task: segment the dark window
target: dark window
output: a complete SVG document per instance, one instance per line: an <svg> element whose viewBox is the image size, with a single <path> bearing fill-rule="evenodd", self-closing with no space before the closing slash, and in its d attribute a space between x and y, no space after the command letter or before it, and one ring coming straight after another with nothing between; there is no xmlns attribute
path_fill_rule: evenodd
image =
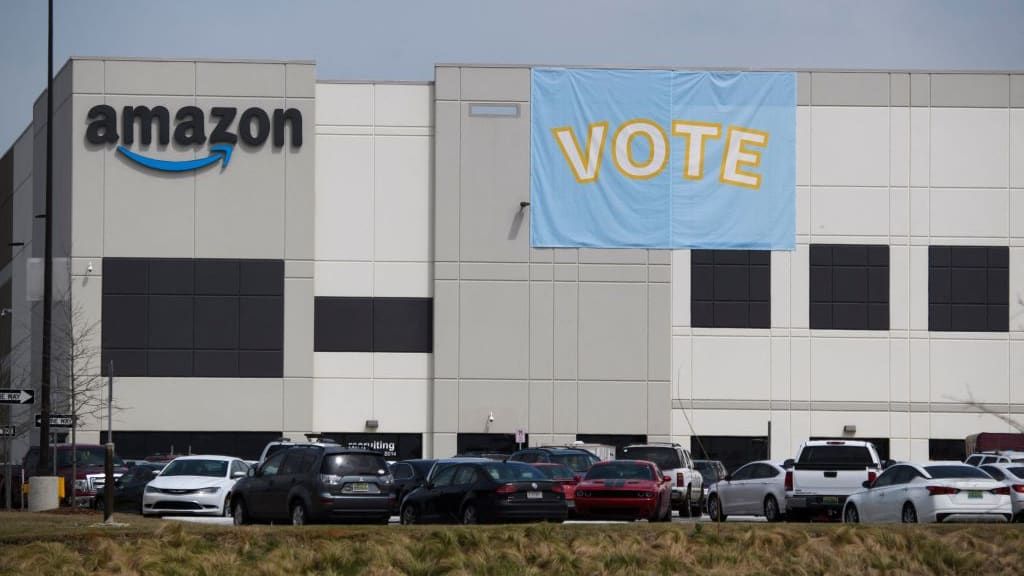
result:
<svg viewBox="0 0 1024 576"><path fill-rule="evenodd" d="M886 438L856 438L857 441L861 441L870 442L875 448L880 460L884 462L884 461L889 459L890 451L890 439ZM823 437L813 437L813 436L808 439L812 441L826 440L845 441L851 438Z"/></svg>
<svg viewBox="0 0 1024 576"><path fill-rule="evenodd" d="M734 481L747 480L753 478L756 466L757 465L752 464L748 464L741 467L734 473L731 476L731 480Z"/></svg>
<svg viewBox="0 0 1024 576"><path fill-rule="evenodd" d="M344 447L369 449L381 452L387 460L405 460L422 458L422 434L414 433L397 434L379 433L325 433L324 436L334 440Z"/></svg>
<svg viewBox="0 0 1024 576"><path fill-rule="evenodd" d="M926 466L925 469L933 479L964 478L990 479L989 475L974 466L964 465L936 465L934 466Z"/></svg>
<svg viewBox="0 0 1024 576"><path fill-rule="evenodd" d="M282 377L283 371L284 268L281 260L158 259L105 258L103 262L102 369L105 376L113 361L113 373L118 376L185 377Z"/></svg>
<svg viewBox="0 0 1024 576"><path fill-rule="evenodd" d="M457 436L457 453L462 454L470 452L501 453L511 454L517 450L517 446L514 434L509 434L465 433L459 433Z"/></svg>
<svg viewBox="0 0 1024 576"><path fill-rule="evenodd" d="M319 352L432 352L433 320L433 303L431 298L315 297L315 308L314 349Z"/></svg>
<svg viewBox="0 0 1024 576"><path fill-rule="evenodd" d="M266 444L280 437L280 431L256 432L165 431L115 431L113 437L117 454L124 458L141 459L154 454L214 454L234 457L247 460L257 460ZM100 433L101 443L106 443L106 431Z"/></svg>
<svg viewBox="0 0 1024 576"><path fill-rule="evenodd" d="M889 247L882 245L810 245L810 329L863 330L889 330Z"/></svg>
<svg viewBox="0 0 1024 576"><path fill-rule="evenodd" d="M721 461L728 471L734 470L749 462L768 459L768 438L763 436L757 437L725 436L692 436L691 441L691 452L696 459L717 460Z"/></svg>
<svg viewBox="0 0 1024 576"><path fill-rule="evenodd" d="M375 475L387 470L387 464L382 456L372 454L348 453L350 454L342 453L338 454L331 454L324 457L321 469L322 473L341 476L352 475Z"/></svg>
<svg viewBox="0 0 1024 576"><path fill-rule="evenodd" d="M990 465L980 467L980 469L984 471L997 480L1001 481L1005 480L1006 476L1001 470Z"/></svg>
<svg viewBox="0 0 1024 576"><path fill-rule="evenodd" d="M770 328L770 251L731 250L691 250L691 325L695 327L724 328Z"/></svg>
<svg viewBox="0 0 1024 576"><path fill-rule="evenodd" d="M414 472L412 466L406 463L397 463L391 466L391 471L395 480L406 480L414 478Z"/></svg>
<svg viewBox="0 0 1024 576"><path fill-rule="evenodd" d="M683 467L679 454L675 448L671 446L640 446L635 448L623 449L621 459L649 461L655 463L661 470L671 470Z"/></svg>
<svg viewBox="0 0 1024 576"><path fill-rule="evenodd" d="M929 246L929 331L1007 332L1009 327L1009 247L953 246Z"/></svg>
<svg viewBox="0 0 1024 576"><path fill-rule="evenodd" d="M815 464L828 465L861 465L868 467L875 464L868 449L862 446L843 446L823 445L821 446L807 446L801 452L797 463L811 465Z"/></svg>
<svg viewBox="0 0 1024 576"><path fill-rule="evenodd" d="M936 461L962 461L966 458L965 444L964 439L929 439L929 460Z"/></svg>
<svg viewBox="0 0 1024 576"><path fill-rule="evenodd" d="M473 484L477 479L476 469L474 467L467 465L459 466L453 481L454 485L461 486Z"/></svg>

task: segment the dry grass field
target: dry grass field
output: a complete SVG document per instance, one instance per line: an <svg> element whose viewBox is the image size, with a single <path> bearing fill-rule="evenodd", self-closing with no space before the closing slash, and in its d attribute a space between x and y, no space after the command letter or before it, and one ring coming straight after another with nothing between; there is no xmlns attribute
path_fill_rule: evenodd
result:
<svg viewBox="0 0 1024 576"><path fill-rule="evenodd" d="M466 575L517 574L783 574L787 576L861 574L1020 574L1024 565L1024 527L1017 525L885 526L726 524L538 525L473 527L327 526L302 527L259 526L240 529L148 520L133 516L119 516L132 525L121 528L93 527L99 516L0 513L0 574L32 575L61 574L277 575L282 574Z"/></svg>

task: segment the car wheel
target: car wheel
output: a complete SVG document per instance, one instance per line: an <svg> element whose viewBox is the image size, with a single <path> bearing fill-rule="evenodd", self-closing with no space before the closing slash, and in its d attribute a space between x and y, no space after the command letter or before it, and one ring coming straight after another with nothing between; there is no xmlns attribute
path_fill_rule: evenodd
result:
<svg viewBox="0 0 1024 576"><path fill-rule="evenodd" d="M726 516L722 511L720 502L718 497L714 495L709 497L708 505L709 515L712 521L719 522L725 521Z"/></svg>
<svg viewBox="0 0 1024 576"><path fill-rule="evenodd" d="M764 505L764 516L768 522L778 522L781 518L778 502L776 500L773 495L768 495L765 500Z"/></svg>
<svg viewBox="0 0 1024 576"><path fill-rule="evenodd" d="M300 501L296 501L291 508L291 521L293 526L299 526L306 525L308 521L307 513L304 504Z"/></svg>
<svg viewBox="0 0 1024 576"><path fill-rule="evenodd" d="M680 516L686 515L687 517L692 516L692 501L690 493L690 489L691 488L687 487L684 493L684 498L680 504L679 507Z"/></svg>
<svg viewBox="0 0 1024 576"><path fill-rule="evenodd" d="M414 505L407 505L402 508L400 515L400 521L402 525L412 525L418 523L418 512Z"/></svg>
<svg viewBox="0 0 1024 576"><path fill-rule="evenodd" d="M705 504L703 500L703 493L700 497L696 502L691 503L690 514L693 517L699 518L703 515L703 511Z"/></svg>
<svg viewBox="0 0 1024 576"><path fill-rule="evenodd" d="M1024 523L1024 512L1019 512L1013 517L1012 522L1017 523Z"/></svg>
<svg viewBox="0 0 1024 576"><path fill-rule="evenodd" d="M232 495L228 494L225 499L223 505L222 512L222 516L227 517L231 517L233 513L231 506L231 496Z"/></svg>
<svg viewBox="0 0 1024 576"><path fill-rule="evenodd" d="M914 505L909 502L904 504L902 512L901 519L903 523L918 523L918 517Z"/></svg>
<svg viewBox="0 0 1024 576"><path fill-rule="evenodd" d="M464 508L462 514L462 524L468 525L477 524L479 523L478 513L477 509L474 504L467 504Z"/></svg>
<svg viewBox="0 0 1024 576"><path fill-rule="evenodd" d="M243 499L237 497L232 508L233 524L237 526L245 525L250 522L244 501Z"/></svg>
<svg viewBox="0 0 1024 576"><path fill-rule="evenodd" d="M659 519L659 522L671 522L672 518L671 496L669 494L668 498L668 504L664 512Z"/></svg>
<svg viewBox="0 0 1024 576"><path fill-rule="evenodd" d="M859 512L856 506L851 504L845 508L843 515L843 523L849 523L854 524L860 522Z"/></svg>

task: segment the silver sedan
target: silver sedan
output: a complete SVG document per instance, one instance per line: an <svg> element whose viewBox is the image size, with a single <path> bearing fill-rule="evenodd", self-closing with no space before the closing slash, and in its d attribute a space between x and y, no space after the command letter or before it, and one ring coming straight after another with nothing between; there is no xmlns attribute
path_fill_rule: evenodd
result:
<svg viewBox="0 0 1024 576"><path fill-rule="evenodd" d="M785 470L780 464L768 461L758 461L746 464L710 487L708 494L708 511L712 521L723 521L730 515L741 515L762 516L772 523L783 518L782 506L785 501Z"/></svg>

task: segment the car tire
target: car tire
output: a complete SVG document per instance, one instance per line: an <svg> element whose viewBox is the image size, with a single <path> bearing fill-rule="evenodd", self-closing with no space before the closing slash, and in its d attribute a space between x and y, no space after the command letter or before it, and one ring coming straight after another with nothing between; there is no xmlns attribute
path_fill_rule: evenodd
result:
<svg viewBox="0 0 1024 576"><path fill-rule="evenodd" d="M222 511L222 517L232 517L233 511L231 505L231 494L228 494L225 499L223 504Z"/></svg>
<svg viewBox="0 0 1024 576"><path fill-rule="evenodd" d="M764 505L764 516L768 522L777 522L781 520L781 514L778 503L774 496L769 495L765 498Z"/></svg>
<svg viewBox="0 0 1024 576"><path fill-rule="evenodd" d="M232 512L233 524L239 526L247 524L251 522L244 500L241 498L236 498L231 508Z"/></svg>
<svg viewBox="0 0 1024 576"><path fill-rule="evenodd" d="M722 522L726 520L727 516L722 511L720 500L717 496L713 495L709 497L708 505L709 515L712 521L717 522Z"/></svg>
<svg viewBox="0 0 1024 576"><path fill-rule="evenodd" d="M295 501L290 508L291 514L290 512L291 524L294 526L302 526L310 523L305 505L300 501Z"/></svg>
<svg viewBox="0 0 1024 576"><path fill-rule="evenodd" d="M688 485L684 493L684 497L679 506L680 517L681 516L691 517L693 508L692 506L691 491Z"/></svg>
<svg viewBox="0 0 1024 576"><path fill-rule="evenodd" d="M700 497L696 502L691 503L690 514L691 517L700 518L702 517L705 504L703 497L703 492Z"/></svg>
<svg viewBox="0 0 1024 576"><path fill-rule="evenodd" d="M1016 523L1024 523L1024 511L1020 512L1018 512L1011 520L1011 522Z"/></svg>
<svg viewBox="0 0 1024 576"><path fill-rule="evenodd" d="M478 524L479 520L477 507L474 504L470 503L464 506L461 515L461 524L468 525Z"/></svg>
<svg viewBox="0 0 1024 576"><path fill-rule="evenodd" d="M904 504L901 515L901 523L918 523L918 518L917 514L916 509L912 503L908 502Z"/></svg>
<svg viewBox="0 0 1024 576"><path fill-rule="evenodd" d="M846 506L843 512L843 523L855 524L860 523L859 511L855 505L850 504Z"/></svg>
<svg viewBox="0 0 1024 576"><path fill-rule="evenodd" d="M403 507L400 513L400 523L403 525L413 525L418 523L419 519L418 511L415 506L410 504Z"/></svg>

